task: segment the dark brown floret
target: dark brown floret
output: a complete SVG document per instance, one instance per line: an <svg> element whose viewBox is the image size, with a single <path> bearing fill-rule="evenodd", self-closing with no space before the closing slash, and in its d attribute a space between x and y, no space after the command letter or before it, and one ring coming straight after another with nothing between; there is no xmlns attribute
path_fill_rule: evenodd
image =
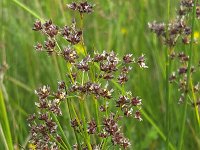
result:
<svg viewBox="0 0 200 150"><path fill-rule="evenodd" d="M93 12L93 8L94 6L90 4L88 4L87 0L86 2L76 3L74 2L70 4L67 4L67 7L73 10L76 10L80 12L78 13L89 13Z"/></svg>
<svg viewBox="0 0 200 150"><path fill-rule="evenodd" d="M37 31L42 30L42 25L41 21L37 20L36 21L34 24L33 30Z"/></svg>
<svg viewBox="0 0 200 150"><path fill-rule="evenodd" d="M64 81L59 81L58 84L58 90L65 90L66 89L66 85Z"/></svg>
<svg viewBox="0 0 200 150"><path fill-rule="evenodd" d="M179 75L185 74L187 71L187 67L180 67L178 71Z"/></svg>
<svg viewBox="0 0 200 150"><path fill-rule="evenodd" d="M128 74L129 71L132 70L132 67L128 66L129 67L123 66L121 70L121 73Z"/></svg>
<svg viewBox="0 0 200 150"><path fill-rule="evenodd" d="M43 24L44 28L44 32L50 37L52 38L56 36L58 33L58 27L57 26L53 24L51 20L50 20L48 21L47 21Z"/></svg>
<svg viewBox="0 0 200 150"><path fill-rule="evenodd" d="M104 59L105 61L108 55L108 52L107 54L104 50L102 54L96 53L95 54L93 60L95 62L102 62Z"/></svg>
<svg viewBox="0 0 200 150"><path fill-rule="evenodd" d="M89 62L91 62L91 60L90 55L86 57L77 64L76 65L77 69L84 71L88 71L90 69L89 66Z"/></svg>
<svg viewBox="0 0 200 150"><path fill-rule="evenodd" d="M141 115L140 111L136 111L135 114L135 118L139 120L140 121L142 121Z"/></svg>
<svg viewBox="0 0 200 150"><path fill-rule="evenodd" d="M46 49L50 52L51 50L52 52L55 46L56 46L55 41L50 40L46 40L48 41L45 41L45 49Z"/></svg>
<svg viewBox="0 0 200 150"><path fill-rule="evenodd" d="M132 54L128 54L123 57L123 61L126 63L130 63L135 61L134 60L132 57Z"/></svg>
<svg viewBox="0 0 200 150"><path fill-rule="evenodd" d="M189 56L188 56L184 53L182 52L178 54L178 58L179 58L181 62L185 62L189 60Z"/></svg>
<svg viewBox="0 0 200 150"><path fill-rule="evenodd" d="M114 77L114 75L110 73L106 73L103 75L103 79L108 80L115 78Z"/></svg>
<svg viewBox="0 0 200 150"><path fill-rule="evenodd" d="M65 60L66 60L70 63L75 63L75 62L78 57L78 56L75 50L70 48L71 47L68 47L64 49L63 54Z"/></svg>
<svg viewBox="0 0 200 150"><path fill-rule="evenodd" d="M48 119L48 114L47 113L43 113L39 115L38 119L41 120L47 121Z"/></svg>
<svg viewBox="0 0 200 150"><path fill-rule="evenodd" d="M138 65L142 68L148 68L148 66L146 66L145 62L146 60L143 54L141 54L143 55L139 57L137 61Z"/></svg>
<svg viewBox="0 0 200 150"><path fill-rule="evenodd" d="M65 26L62 30L62 34L65 39L69 42L74 45L79 43L81 40L82 32L81 30L77 30L76 28L76 24L75 20L74 20L71 26Z"/></svg>
<svg viewBox="0 0 200 150"><path fill-rule="evenodd" d="M90 134L94 134L96 132L97 126L96 122L93 120L88 123L88 128L87 132Z"/></svg>
<svg viewBox="0 0 200 150"><path fill-rule="evenodd" d="M120 96L118 100L115 102L117 103L116 107L121 107L129 102L128 98L125 96Z"/></svg>
<svg viewBox="0 0 200 150"><path fill-rule="evenodd" d="M126 74L123 73L121 74L120 75L117 79L118 79L118 83L122 85L123 84L127 82L128 80L128 78Z"/></svg>
<svg viewBox="0 0 200 150"><path fill-rule="evenodd" d="M137 97L133 97L131 100L131 104L134 106L138 106L142 105L142 100Z"/></svg>

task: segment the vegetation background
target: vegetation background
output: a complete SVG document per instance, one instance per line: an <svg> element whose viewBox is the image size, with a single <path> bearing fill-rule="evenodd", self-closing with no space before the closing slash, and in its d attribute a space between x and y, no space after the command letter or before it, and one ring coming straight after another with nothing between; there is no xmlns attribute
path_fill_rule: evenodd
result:
<svg viewBox="0 0 200 150"><path fill-rule="evenodd" d="M88 51L92 51L94 48L100 51L107 50L113 50L120 55L127 53L132 53L138 55L144 53L147 58L149 69L142 71L133 68L128 85L129 89L134 93L143 99L143 105L144 113L142 122L138 122L134 119L129 119L121 124L126 135L131 141L133 149L138 150L160 150L165 149L165 137L166 133L165 124L165 89L164 85L165 81L165 48L159 41L148 29L148 22L154 20L163 21L167 21L167 8L166 10L167 1L161 0L89 0L96 5L95 12L85 17L85 40ZM1 102L5 102L13 143L16 149L21 149L21 146L25 146L29 137L29 131L26 119L28 114L33 113L36 108L34 104L37 99L34 93L34 89L44 84L48 84L55 89L58 81L62 78L60 73L66 73L66 68L63 62L55 58L49 57L44 53L37 53L33 47L36 42L42 40L41 35L32 31L32 27L36 17L15 2L17 0L0 0L1 21L0 60L1 66L3 61L7 63L9 67L5 74L4 80L0 87L3 91L0 95ZM71 18L76 17L69 9L66 9L66 4L71 2L71 0L19 0L19 2L44 19L51 19L60 26L70 24ZM170 111L171 121L170 140L175 150L180 140L180 135L183 105L178 104L179 94L175 85L171 85ZM193 107L189 105L187 113L187 119L184 140L183 150L195 150L200 149L200 134L196 120ZM3 119L6 112L1 109L0 118L1 123L0 130L0 149L5 149L4 144L5 136L3 131L5 122ZM61 123L66 130L67 135L70 139L70 132L71 132L67 110ZM195 44L193 63L199 63L200 41L197 36L199 44ZM179 0L173 0L171 3L171 19L175 16L176 10ZM180 45L176 46L176 51L183 51L189 49ZM196 22L195 27L196 35L200 31L198 22ZM198 73L195 78L199 78ZM0 102L1 108L4 107Z"/></svg>

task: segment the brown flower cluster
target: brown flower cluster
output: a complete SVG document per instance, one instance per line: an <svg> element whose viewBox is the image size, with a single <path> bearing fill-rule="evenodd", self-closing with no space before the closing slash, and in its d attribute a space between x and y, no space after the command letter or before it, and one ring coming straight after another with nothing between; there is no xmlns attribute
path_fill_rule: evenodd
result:
<svg viewBox="0 0 200 150"><path fill-rule="evenodd" d="M194 0L181 0L177 13L176 19L167 24L163 23L159 23L155 21L151 23L147 24L152 32L153 32L164 41L164 43L168 46L170 50L169 55L170 61L175 61L173 63L175 67L175 71L173 71L169 77L169 83L174 83L177 87L178 85L178 90L180 93L179 103L181 103L185 100L187 93L191 92L191 91L199 96L198 92L196 91L199 91L198 83L192 87L189 88L187 84L188 76L187 78L188 73L188 71L192 78L192 76L196 71L197 66L191 66L190 70L189 68L188 70L189 64L189 55L185 52L182 51L182 50L178 52L174 51L174 49L176 45L179 38L181 38L183 43L187 45L189 44L193 44L194 43L191 43L192 32L193 34L191 27L187 24L189 24L189 15L191 14L194 7ZM196 2L196 10L194 10L196 13L196 19L200 19L200 6L198 2ZM194 37L194 42L196 42L195 39Z"/></svg>
<svg viewBox="0 0 200 150"><path fill-rule="evenodd" d="M175 20L167 24L163 23L159 23L155 21L151 23L148 23L148 25L151 31L155 33L156 33L157 36L161 37L161 38L164 42L164 43L170 47L174 47L176 44L179 38L181 38L183 43L185 44L189 44L190 43L191 29L191 28L187 23L188 14L192 12L192 9L194 5L194 1L192 0L183 0L180 2L180 6L177 12L177 15ZM195 16L199 19L200 18L199 7L197 7L196 12L197 15Z"/></svg>
<svg viewBox="0 0 200 150"><path fill-rule="evenodd" d="M39 99L39 102L35 103L39 110L37 114L33 114L29 116L27 120L28 120L30 128L32 129L30 130L31 136L31 143L33 143L37 148L38 149L49 149L47 148L54 149L59 149L59 148L55 140L54 142L51 138L52 134L57 140L61 140L61 138L57 133L57 126L56 122L52 119L51 114L52 113L56 115L62 115L62 113L60 107L60 102L64 100L66 95L64 82L59 82L58 84L58 88L57 92L51 94L49 86L44 86L35 91Z"/></svg>
<svg viewBox="0 0 200 150"><path fill-rule="evenodd" d="M56 52L56 46L58 46L57 44L58 44L56 40L60 36L67 40L71 45L73 45L77 44L81 41L82 31L76 28L76 24L75 20L73 20L71 25L69 26L67 26L67 25L62 28L58 27L57 25L53 24L52 20L49 20L42 24L42 22L38 20L35 21L33 29L35 31L39 31L44 35L45 35L47 39L48 40L44 41L44 44L38 43L34 46L36 50L41 51L45 51L50 55L54 53L58 55L62 55L61 50L59 49ZM66 48L66 50L68 49L70 48ZM64 54L63 54L64 56L66 55ZM59 48L61 47L57 47Z"/></svg>
<svg viewBox="0 0 200 150"><path fill-rule="evenodd" d="M93 12L94 5L90 4L86 1L87 2L74 3L76 2L70 3L72 4L67 4L67 7L73 10L77 11L82 14L83 13L89 13Z"/></svg>
<svg viewBox="0 0 200 150"><path fill-rule="evenodd" d="M103 132L102 132L98 135L103 138L105 138L109 136L111 136L112 142L115 145L119 145L125 149L129 147L130 145L130 143L128 139L124 137L123 133L121 133L120 128L118 125L119 116L114 115L116 114L111 113L109 117L105 117L103 120L103 124L104 128L103 127Z"/></svg>

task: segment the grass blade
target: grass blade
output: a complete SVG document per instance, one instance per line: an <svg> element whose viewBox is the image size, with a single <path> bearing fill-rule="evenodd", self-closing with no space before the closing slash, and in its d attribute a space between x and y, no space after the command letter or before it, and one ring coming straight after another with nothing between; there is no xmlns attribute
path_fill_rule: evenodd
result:
<svg viewBox="0 0 200 150"><path fill-rule="evenodd" d="M5 103L1 89L0 90L0 119L3 131L5 136L5 141L6 139L7 145L9 150L13 150L13 144L11 134L9 123L8 116L7 117L8 112L7 114Z"/></svg>

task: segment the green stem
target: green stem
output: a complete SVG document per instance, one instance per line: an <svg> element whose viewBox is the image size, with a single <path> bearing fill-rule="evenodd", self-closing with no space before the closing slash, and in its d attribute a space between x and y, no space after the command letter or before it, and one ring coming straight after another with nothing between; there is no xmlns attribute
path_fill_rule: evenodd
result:
<svg viewBox="0 0 200 150"><path fill-rule="evenodd" d="M189 92L188 89L189 91L189 85L191 78L191 71L192 55L193 48L194 38L194 28L196 13L196 2L198 1L194 0L194 3L192 17L192 25L191 32L192 30L191 37L189 52L189 59L188 64L187 75L187 79L186 90L187 90L185 94L184 110L182 123L181 130L180 140L178 141L180 141L179 146L179 150L182 150L183 143L184 139L185 123L186 123L187 109L187 107L188 103L187 105L188 96L187 96Z"/></svg>
<svg viewBox="0 0 200 150"><path fill-rule="evenodd" d="M16 4L24 9L32 15L43 22L44 22L44 19L43 19L37 14L26 6L22 3L17 0L12 0L15 4L16 2Z"/></svg>
<svg viewBox="0 0 200 150"><path fill-rule="evenodd" d="M71 149L71 147L64 132L55 114L52 113L52 115L55 121L58 126L59 131L60 129L61 134L64 139L62 140L64 140L66 145L69 150Z"/></svg>
<svg viewBox="0 0 200 150"><path fill-rule="evenodd" d="M166 144L167 150L169 150L169 145L170 129L170 105L169 107L170 103L170 97L169 82L170 66L171 63L170 62L168 51L166 51L166 133L167 137L166 140Z"/></svg>
<svg viewBox="0 0 200 150"><path fill-rule="evenodd" d="M79 102L80 100L80 106L81 118L83 122L84 131L86 140L86 143L89 150L93 150L92 149L90 142L90 139L87 132L87 128L86 124L87 124L85 119L84 106L84 99L80 99Z"/></svg>
<svg viewBox="0 0 200 150"><path fill-rule="evenodd" d="M95 105L96 118L97 124L97 129L100 134L100 127L99 116L98 103L97 99L95 97L94 99L94 95L93 98Z"/></svg>
<svg viewBox="0 0 200 150"><path fill-rule="evenodd" d="M60 143L50 134L49 133L50 138L56 142L63 150L66 150L66 148Z"/></svg>
<svg viewBox="0 0 200 150"><path fill-rule="evenodd" d="M9 149L9 150L13 150L14 146L13 148L13 143L11 133L9 122L7 114L8 114L7 110L6 109L5 100L4 102L3 94L1 90L1 84L0 86L0 121L2 124L2 128L5 135L6 146L7 145Z"/></svg>
<svg viewBox="0 0 200 150"><path fill-rule="evenodd" d="M81 40L81 44L84 51L85 55L87 55L87 53L86 49L84 45L84 37L83 32L84 34L83 29L84 21L83 14L80 14L81 22L81 27L82 33Z"/></svg>
<svg viewBox="0 0 200 150"><path fill-rule="evenodd" d="M144 110L141 110L142 115L146 118L146 119L154 128L161 137L162 139L166 141L167 138L161 130L156 124L148 115ZM175 148L169 140L169 147L172 149L170 150L175 150Z"/></svg>
<svg viewBox="0 0 200 150"><path fill-rule="evenodd" d="M169 56L169 54L171 50L169 48L169 52L167 49L165 54L166 60L166 136L167 134L166 143L166 149L169 150L169 143L170 139L169 141L170 133L170 109L169 111L170 105L169 107L170 103L170 96L169 81L170 68L171 68L170 64L171 64ZM167 2L167 8L169 9L167 9L168 23L170 20L170 13L171 1L169 0ZM167 37L169 37L169 33L167 33Z"/></svg>
<svg viewBox="0 0 200 150"><path fill-rule="evenodd" d="M68 103L70 103L70 99L67 99L67 105L69 113L70 119L71 121L72 119L72 113L70 108L70 104ZM75 135L76 140L78 145L78 149L80 149L80 145L81 147L80 143L77 133L73 128L73 131Z"/></svg>

